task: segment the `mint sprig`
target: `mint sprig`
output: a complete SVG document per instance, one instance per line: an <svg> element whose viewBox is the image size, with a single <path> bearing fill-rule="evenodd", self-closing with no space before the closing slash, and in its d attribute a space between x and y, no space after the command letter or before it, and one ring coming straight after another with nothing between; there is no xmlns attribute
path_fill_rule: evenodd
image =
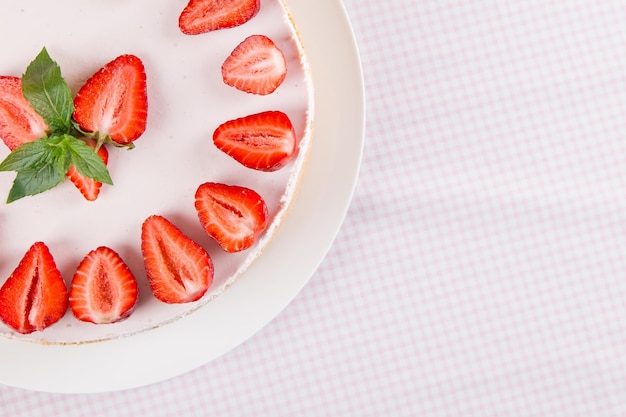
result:
<svg viewBox="0 0 626 417"><path fill-rule="evenodd" d="M74 166L80 174L100 182L112 185L112 181L106 166L95 150L78 137L84 135L76 129L72 119L74 109L71 91L62 76L60 68L50 57L44 47L36 58L30 63L22 77L22 92L33 108L44 120L49 127L47 136L24 144L12 151L0 165L0 171L16 171L17 175L8 196L7 204L24 197L38 194L53 188L63 182L70 167Z"/></svg>
<svg viewBox="0 0 626 417"><path fill-rule="evenodd" d="M0 171L16 171L17 175L8 196L7 204L24 197L35 195L53 188L64 181L67 172L73 164L79 173L100 182L113 185L105 164L95 152L83 141L68 134L52 136L24 144L13 151L0 165Z"/></svg>
<svg viewBox="0 0 626 417"><path fill-rule="evenodd" d="M22 91L24 96L29 102L36 112L40 114L50 129L50 134L63 134L70 133L72 126L71 119L74 109L71 91L68 85L62 76L60 68L56 62L51 59L46 49L44 47L36 58L30 63L22 77Z"/></svg>

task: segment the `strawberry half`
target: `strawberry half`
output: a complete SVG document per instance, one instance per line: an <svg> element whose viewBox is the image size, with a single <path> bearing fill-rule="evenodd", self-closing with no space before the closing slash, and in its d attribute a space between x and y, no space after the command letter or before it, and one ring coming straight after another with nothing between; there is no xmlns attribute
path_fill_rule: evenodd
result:
<svg viewBox="0 0 626 417"><path fill-rule="evenodd" d="M0 319L20 333L27 334L42 330L55 323L63 317L68 308L68 293L63 279L47 246L40 241L32 245L11 275L0 289Z"/></svg>
<svg viewBox="0 0 626 417"><path fill-rule="evenodd" d="M102 183L91 178L84 176L78 172L74 165L72 165L66 175L86 199L90 201L95 201L99 195ZM108 163L108 152L103 143L98 150L97 155L101 158L105 165ZM84 138L86 143L90 146L95 149L96 144L96 140L89 138Z"/></svg>
<svg viewBox="0 0 626 417"><path fill-rule="evenodd" d="M179 16L179 28L184 34L195 35L204 33L216 30L230 28L244 24L257 14L260 8L260 0L190 0Z"/></svg>
<svg viewBox="0 0 626 417"><path fill-rule="evenodd" d="M21 79L16 77L6 76L0 76L0 137L9 149L13 150L25 143L33 141L39 138L45 137L48 127L41 116L35 111L23 95L21 85Z"/></svg>
<svg viewBox="0 0 626 417"><path fill-rule="evenodd" d="M130 144L142 135L146 128L147 122L147 90L145 69L141 60L133 55L122 55L108 63L94 74L79 90L74 100L75 109L73 117L83 131L97 133L99 142L110 140L122 146Z"/></svg>
<svg viewBox="0 0 626 417"><path fill-rule="evenodd" d="M101 246L87 254L78 267L71 284L69 295L69 306L75 317L80 320L97 324L113 323L126 319L132 312L138 299L138 287L135 277L119 255L113 250L107 247Z"/></svg>
<svg viewBox="0 0 626 417"><path fill-rule="evenodd" d="M247 38L235 48L223 64L221 68L223 80L226 84L248 93L262 95L268 95L275 91L282 83L286 77L287 67L284 55L271 39L263 35L252 35Z"/></svg>
<svg viewBox="0 0 626 417"><path fill-rule="evenodd" d="M168 220L162 216L154 215L147 218L142 225L142 234L141 247L148 280L152 291L156 298L166 303L183 303L195 301L204 295L212 282L214 270L212 260L207 252Z"/></svg>
<svg viewBox="0 0 626 417"><path fill-rule="evenodd" d="M216 147L230 156L246 167L263 171L276 171L285 165L296 152L296 135L291 122L287 115L279 111L268 111L225 122L216 129L213 135L213 140Z"/></svg>
<svg viewBox="0 0 626 417"><path fill-rule="evenodd" d="M258 193L248 188L234 185L229 185L218 183L208 182L199 186L195 195L195 206L201 224L209 236L216 240L225 252L238 252L250 247L267 226L268 209L263 199Z"/></svg>

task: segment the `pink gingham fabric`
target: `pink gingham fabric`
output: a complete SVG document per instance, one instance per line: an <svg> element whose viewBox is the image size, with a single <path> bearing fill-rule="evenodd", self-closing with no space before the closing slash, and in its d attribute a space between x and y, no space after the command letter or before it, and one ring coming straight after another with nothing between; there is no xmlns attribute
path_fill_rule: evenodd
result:
<svg viewBox="0 0 626 417"><path fill-rule="evenodd" d="M315 275L290 306L260 332L228 354L192 372L158 384L127 391L88 395L56 395L0 387L0 415L17 417L228 416L371 416L496 417L543 416L626 416L626 3L622 0L467 0L345 0L363 60L367 100L367 131L363 163L354 199L337 239Z"/></svg>

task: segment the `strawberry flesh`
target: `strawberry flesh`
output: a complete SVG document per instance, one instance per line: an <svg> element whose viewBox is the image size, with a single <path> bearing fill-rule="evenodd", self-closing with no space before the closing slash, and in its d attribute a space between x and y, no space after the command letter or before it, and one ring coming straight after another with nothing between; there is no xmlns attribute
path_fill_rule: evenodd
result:
<svg viewBox="0 0 626 417"><path fill-rule="evenodd" d="M243 165L249 168L264 171L274 171L280 169L292 158L296 150L296 135L291 122L287 115L279 111L268 111L225 122L214 131L213 140L216 147L230 156Z"/></svg>
<svg viewBox="0 0 626 417"><path fill-rule="evenodd" d="M221 29L225 29L235 27L244 24L255 16L258 12L260 8L260 0L190 0L179 16L179 28L184 34L195 35Z"/></svg>
<svg viewBox="0 0 626 417"><path fill-rule="evenodd" d="M140 59L133 55L121 55L97 71L79 90L74 100L75 109L73 117L83 131L97 133L100 141L110 140L120 145L129 145L143 134L146 128L148 111L146 76L144 65Z"/></svg>
<svg viewBox="0 0 626 417"><path fill-rule="evenodd" d="M273 93L282 83L286 77L287 71L286 61L282 52L271 39L263 35L252 35L247 38L235 48L223 64L221 68L223 80L226 84L248 93L260 95L267 95Z"/></svg>
<svg viewBox="0 0 626 417"><path fill-rule="evenodd" d="M199 245L186 235L166 218L158 215L152 215L145 220L142 226L142 234L141 245L147 277L152 291L156 298L166 303L183 303L196 301L204 295L212 282L214 270L212 261L208 253Z"/></svg>
<svg viewBox="0 0 626 417"><path fill-rule="evenodd" d="M97 324L114 323L125 319L130 316L136 304L138 296L138 287L135 277L119 255L113 250L105 246L101 246L87 254L78 267L71 284L69 295L69 306L75 317L80 320Z"/></svg>
<svg viewBox="0 0 626 417"><path fill-rule="evenodd" d="M259 236L265 229L267 225L268 210L263 198L257 193L249 188L233 185L229 185L218 183L208 182L199 186L195 195L195 207L201 224L207 233L227 252L239 252L252 246Z"/></svg>
<svg viewBox="0 0 626 417"><path fill-rule="evenodd" d="M78 172L78 171L73 164L68 171L67 176L85 198L89 201L95 201L99 195L102 185L102 183L91 178L84 176ZM108 152L103 143L98 150L97 155L101 158L105 165L108 163ZM85 138L85 142L90 146L95 149L96 144L96 140L89 138Z"/></svg>
<svg viewBox="0 0 626 417"><path fill-rule="evenodd" d="M48 127L41 116L35 111L23 95L20 78L8 76L0 76L0 138L11 151L25 143L33 141L39 138L45 137Z"/></svg>
<svg viewBox="0 0 626 417"><path fill-rule="evenodd" d="M0 317L2 321L20 333L27 334L44 329L60 320L66 312L68 307L68 293L63 279L47 246L41 242L36 242L29 249L11 275L0 289Z"/></svg>

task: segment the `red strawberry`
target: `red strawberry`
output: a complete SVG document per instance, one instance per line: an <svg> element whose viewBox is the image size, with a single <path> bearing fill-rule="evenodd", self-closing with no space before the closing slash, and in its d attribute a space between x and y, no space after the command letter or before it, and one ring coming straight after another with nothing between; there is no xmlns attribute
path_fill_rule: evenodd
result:
<svg viewBox="0 0 626 417"><path fill-rule="evenodd" d="M147 119L147 96L146 75L143 63L139 58L133 55L122 55L108 63L94 74L79 90L74 100L75 111L73 115L74 119L85 132L97 132L100 142L108 138L120 145L128 145L141 136L146 129Z"/></svg>
<svg viewBox="0 0 626 417"><path fill-rule="evenodd" d="M67 176L87 200L92 201L96 200L100 192L102 183L94 180L94 179L81 175L73 165L68 169ZM98 150L97 153L106 165L108 162L108 152L103 143ZM95 139L85 138L85 142L90 146L95 149L96 143Z"/></svg>
<svg viewBox="0 0 626 417"><path fill-rule="evenodd" d="M79 320L98 324L118 322L130 316L137 301L138 295L138 287L134 276L122 259L115 251L107 247L101 246L87 254L78 267L71 284L69 295L69 305L72 312Z"/></svg>
<svg viewBox="0 0 626 417"><path fill-rule="evenodd" d="M285 79L287 72L286 62L282 52L271 39L263 35L252 35L239 44L225 61L221 68L223 80L228 85L248 93L263 95L267 95L275 91Z"/></svg>
<svg viewBox="0 0 626 417"><path fill-rule="evenodd" d="M179 16L179 27L182 32L189 35L195 35L216 30L230 28L244 24L257 14L260 8L260 0L190 0Z"/></svg>
<svg viewBox="0 0 626 417"><path fill-rule="evenodd" d="M33 141L39 138L45 137L48 127L41 116L34 110L30 104L24 97L22 91L20 78L7 76L0 76L0 137L9 149L13 150L25 143Z"/></svg>
<svg viewBox="0 0 626 417"><path fill-rule="evenodd" d="M63 279L47 246L40 241L32 245L11 275L0 289L0 318L8 325L23 334L40 331L60 320L64 315L68 306L68 293Z"/></svg>
<svg viewBox="0 0 626 417"><path fill-rule="evenodd" d="M296 152L296 135L291 122L287 115L278 111L268 111L225 122L216 129L213 135L213 140L216 147L230 156L246 167L263 171L274 171L284 166Z"/></svg>
<svg viewBox="0 0 626 417"><path fill-rule="evenodd" d="M239 186L208 182L199 186L195 195L195 205L200 222L207 233L227 252L238 252L250 247L266 227L268 214L267 207L261 196L251 189Z"/></svg>
<svg viewBox="0 0 626 417"><path fill-rule="evenodd" d="M147 218L142 225L142 234L141 247L148 280L151 288L156 298L166 303L182 303L196 301L205 294L213 279L214 270L212 261L208 253L200 246L186 235L168 220L162 216L154 215Z"/></svg>

